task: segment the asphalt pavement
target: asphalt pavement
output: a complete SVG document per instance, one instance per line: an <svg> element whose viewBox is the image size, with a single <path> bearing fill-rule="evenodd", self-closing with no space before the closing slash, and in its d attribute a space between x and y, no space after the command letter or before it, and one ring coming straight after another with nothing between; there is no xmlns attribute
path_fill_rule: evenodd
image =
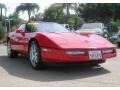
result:
<svg viewBox="0 0 120 90"><path fill-rule="evenodd" d="M7 57L6 46L2 45L0 45L0 86L4 86L8 87L13 86L34 86L46 87L51 86L61 86L59 87L66 86L71 86L69 87L76 86L74 87L89 86L104 86L102 87L109 86L120 86L120 51L118 48L117 53L118 53L116 58L108 59L106 63L102 64L101 63L101 67L92 67L94 68L87 67L83 67L75 66L63 68L64 67L50 67L44 70L41 70L37 71L31 68L31 67L28 60L23 56L21 56L15 59L11 59Z"/></svg>

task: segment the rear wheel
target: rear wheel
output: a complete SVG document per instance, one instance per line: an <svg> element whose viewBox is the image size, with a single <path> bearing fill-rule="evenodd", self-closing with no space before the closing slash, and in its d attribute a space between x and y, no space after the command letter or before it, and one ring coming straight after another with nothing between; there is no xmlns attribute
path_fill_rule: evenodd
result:
<svg viewBox="0 0 120 90"><path fill-rule="evenodd" d="M36 41L32 41L30 44L29 49L29 59L31 64L33 68L37 70L42 69L43 69L44 65L43 67L43 64L41 56L40 47Z"/></svg>
<svg viewBox="0 0 120 90"><path fill-rule="evenodd" d="M12 51L10 40L8 40L7 45L7 51L8 57L13 58L14 58L18 57L18 53L13 50Z"/></svg>

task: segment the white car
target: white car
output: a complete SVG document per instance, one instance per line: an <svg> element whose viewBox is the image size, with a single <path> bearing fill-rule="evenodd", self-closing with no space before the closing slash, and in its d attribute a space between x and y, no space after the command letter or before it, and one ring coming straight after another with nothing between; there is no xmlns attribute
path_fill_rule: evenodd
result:
<svg viewBox="0 0 120 90"><path fill-rule="evenodd" d="M109 36L107 29L103 23L84 23L79 30L76 31L81 33L83 32L86 33L94 33L102 36L106 38L110 37Z"/></svg>

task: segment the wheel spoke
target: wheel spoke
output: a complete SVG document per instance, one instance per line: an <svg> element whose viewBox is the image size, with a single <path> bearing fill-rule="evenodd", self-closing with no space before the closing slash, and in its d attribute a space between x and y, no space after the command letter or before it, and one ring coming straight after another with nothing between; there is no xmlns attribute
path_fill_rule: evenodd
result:
<svg viewBox="0 0 120 90"><path fill-rule="evenodd" d="M33 66L37 66L36 65L38 61L38 51L36 46L33 42L33 44L31 44L30 53L30 59Z"/></svg>
<svg viewBox="0 0 120 90"><path fill-rule="evenodd" d="M7 50L9 56L11 53L11 49L10 42L8 42L7 45Z"/></svg>

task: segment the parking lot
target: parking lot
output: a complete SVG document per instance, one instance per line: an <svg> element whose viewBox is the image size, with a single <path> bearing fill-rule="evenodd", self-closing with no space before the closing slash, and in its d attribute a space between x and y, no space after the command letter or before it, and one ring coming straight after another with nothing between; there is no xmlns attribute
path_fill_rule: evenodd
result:
<svg viewBox="0 0 120 90"><path fill-rule="evenodd" d="M71 67L67 68L59 67L50 67L44 70L42 70L36 71L32 69L25 57L21 56L19 58L15 59L11 59L7 57L6 48L6 46L2 45L0 45L0 86L120 86L120 52L119 48L117 51L118 55L117 58L114 58L109 60L105 63L100 66L102 67L96 67L92 68L88 67Z"/></svg>

